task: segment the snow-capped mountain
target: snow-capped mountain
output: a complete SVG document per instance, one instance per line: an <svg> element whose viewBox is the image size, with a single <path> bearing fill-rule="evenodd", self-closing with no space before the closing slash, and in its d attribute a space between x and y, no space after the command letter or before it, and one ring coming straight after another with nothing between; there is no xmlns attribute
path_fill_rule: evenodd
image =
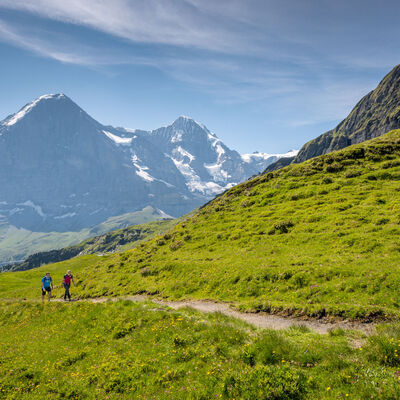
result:
<svg viewBox="0 0 400 400"><path fill-rule="evenodd" d="M266 153L256 152L249 154L243 154L242 159L245 163L249 164L252 168L258 171L264 171L267 167L281 158L295 157L298 153L298 150L290 150L289 152L281 154L270 154Z"/></svg>
<svg viewBox="0 0 400 400"><path fill-rule="evenodd" d="M135 130L105 126L96 121L64 94L43 95L0 123L0 217L7 219L10 224L34 231L75 231L98 224L110 217L139 210L149 205L163 215L179 216L195 208L222 191L264 170L271 157L251 155L242 156L228 147L203 125L187 117L180 117L169 126L150 131Z"/></svg>
<svg viewBox="0 0 400 400"><path fill-rule="evenodd" d="M118 139L118 131L111 127L105 127L93 119L67 97L63 95L46 95L25 106L17 113L5 119L0 125L0 214L4 215L12 225L35 231L75 231L98 224L109 217L143 209L144 206L151 206L173 216L179 215L189 211L202 202L197 199L193 199L187 189L184 178L178 173L172 160L141 136L133 136L128 140Z"/></svg>
<svg viewBox="0 0 400 400"><path fill-rule="evenodd" d="M193 195L209 198L246 179L256 172L243 161L237 152L229 149L215 134L211 132L203 125L189 117L181 116L170 125L150 132L147 136L152 143L163 151L165 155L171 159L178 170L184 178L188 189Z"/></svg>

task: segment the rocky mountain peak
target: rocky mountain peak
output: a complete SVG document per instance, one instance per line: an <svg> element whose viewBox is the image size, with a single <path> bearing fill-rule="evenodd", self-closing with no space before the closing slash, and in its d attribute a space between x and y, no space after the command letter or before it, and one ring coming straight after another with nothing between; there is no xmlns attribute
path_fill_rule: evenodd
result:
<svg viewBox="0 0 400 400"><path fill-rule="evenodd" d="M179 116L172 124L166 127L167 129L170 128L174 131L183 131L186 133L192 134L190 133L197 134L202 133L207 135L210 134L214 136L207 128L206 126L200 123L194 119L190 117L186 116Z"/></svg>
<svg viewBox="0 0 400 400"><path fill-rule="evenodd" d="M78 115L82 113L87 114L75 103L68 97L61 93L56 94L46 94L39 97L38 98L22 107L18 112L9 116L0 123L0 127L6 128L10 128L33 118L39 119L53 115L54 113L65 114L72 112L76 112Z"/></svg>
<svg viewBox="0 0 400 400"><path fill-rule="evenodd" d="M400 128L400 64L389 72L383 79L376 88L361 99L346 118L335 128L325 133L305 144L300 151L294 160L295 164L314 157L377 137L390 131L391 130Z"/></svg>

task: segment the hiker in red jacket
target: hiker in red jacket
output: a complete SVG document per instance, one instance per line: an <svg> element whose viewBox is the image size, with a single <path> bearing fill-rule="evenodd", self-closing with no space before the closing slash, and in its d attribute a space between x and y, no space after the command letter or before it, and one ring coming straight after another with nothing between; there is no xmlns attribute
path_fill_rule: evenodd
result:
<svg viewBox="0 0 400 400"><path fill-rule="evenodd" d="M71 296L69 291L71 284L71 280L74 285L75 285L75 283L72 275L70 270L68 270L66 275L64 275L63 282L62 282L65 289L64 300L66 301L68 296L69 301L71 301Z"/></svg>

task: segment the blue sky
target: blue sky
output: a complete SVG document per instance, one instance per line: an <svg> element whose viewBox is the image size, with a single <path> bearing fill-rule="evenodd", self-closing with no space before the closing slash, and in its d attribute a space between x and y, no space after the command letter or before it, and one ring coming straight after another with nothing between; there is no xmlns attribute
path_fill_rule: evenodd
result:
<svg viewBox="0 0 400 400"><path fill-rule="evenodd" d="M132 0L0 0L0 119L17 110L26 103L45 93L65 93L95 118L105 124L145 129L153 129L167 124L180 115L188 115L205 124L230 147L242 152L284 152L292 148L298 148L305 142L331 128L344 118L359 99L375 87L379 82L400 60L400 5L399 1L343 0Z"/></svg>

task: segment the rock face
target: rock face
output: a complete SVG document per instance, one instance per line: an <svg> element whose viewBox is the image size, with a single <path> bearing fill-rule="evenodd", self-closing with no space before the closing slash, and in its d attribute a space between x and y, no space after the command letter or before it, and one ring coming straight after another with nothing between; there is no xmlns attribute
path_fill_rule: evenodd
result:
<svg viewBox="0 0 400 400"><path fill-rule="evenodd" d="M160 128L147 133L146 137L156 147L162 150L164 154L171 159L176 168L185 179L186 185L191 194L197 197L209 198L248 178L255 172L254 168L243 161L239 153L230 149L202 124L187 117L181 116L169 126Z"/></svg>
<svg viewBox="0 0 400 400"><path fill-rule="evenodd" d="M294 157L281 158L266 168L263 173L266 173L280 169L285 167L292 163L294 161L295 157L293 156Z"/></svg>
<svg viewBox="0 0 400 400"><path fill-rule="evenodd" d="M325 133L313 140L307 143L302 147L294 161L295 163L299 163L311 158L358 143L377 137L391 130L400 128L400 65L398 65L381 81L377 88L365 96L354 108L347 118L343 121L334 129Z"/></svg>
<svg viewBox="0 0 400 400"><path fill-rule="evenodd" d="M60 232L75 231L96 225L110 217L139 210L149 205L166 216L179 216L206 202L217 194L261 171L255 163L244 161L236 151L231 150L203 125L187 117L180 117L170 125L150 132L105 126L93 119L69 98L62 94L42 96L19 111L0 122L0 217L10 225L36 232Z"/></svg>

